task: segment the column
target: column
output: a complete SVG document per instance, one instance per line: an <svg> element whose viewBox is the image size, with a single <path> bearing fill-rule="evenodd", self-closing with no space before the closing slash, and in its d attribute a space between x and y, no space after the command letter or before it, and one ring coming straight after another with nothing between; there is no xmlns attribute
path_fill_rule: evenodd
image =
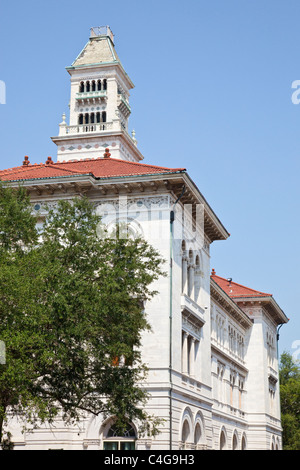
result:
<svg viewBox="0 0 300 470"><path fill-rule="evenodd" d="M189 339L190 343L189 354L189 373L191 377L194 377L195 375L195 338L190 336Z"/></svg>
<svg viewBox="0 0 300 470"><path fill-rule="evenodd" d="M187 294L187 258L186 253L183 253L182 262L182 292L183 294Z"/></svg>
<svg viewBox="0 0 300 470"><path fill-rule="evenodd" d="M187 333L183 331L182 346L182 373L184 374L188 374L188 337Z"/></svg>
<svg viewBox="0 0 300 470"><path fill-rule="evenodd" d="M193 265L189 265L188 272L188 295L190 298L194 298L194 276L195 266Z"/></svg>

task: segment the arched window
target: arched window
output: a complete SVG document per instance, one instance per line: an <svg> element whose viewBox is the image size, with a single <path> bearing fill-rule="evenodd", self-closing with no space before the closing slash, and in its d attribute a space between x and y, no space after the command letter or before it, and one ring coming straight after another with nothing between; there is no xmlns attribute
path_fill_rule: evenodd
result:
<svg viewBox="0 0 300 470"><path fill-rule="evenodd" d="M187 420L185 420L183 424L182 431L182 441L184 449L186 447L186 443L188 442L190 434L190 428L189 424Z"/></svg>
<svg viewBox="0 0 300 470"><path fill-rule="evenodd" d="M113 424L110 428L104 438L103 445L103 450L135 450L135 442L137 437L136 432L134 428L130 423L122 434Z"/></svg>
<svg viewBox="0 0 300 470"><path fill-rule="evenodd" d="M107 90L107 81L105 78L103 81L103 90Z"/></svg>
<svg viewBox="0 0 300 470"><path fill-rule="evenodd" d="M236 434L233 435L232 446L232 450L238 450L238 440Z"/></svg>
<svg viewBox="0 0 300 470"><path fill-rule="evenodd" d="M272 439L271 450L279 450L279 445L278 440L277 438L277 443L275 437L276 436L272 436Z"/></svg>
<svg viewBox="0 0 300 470"><path fill-rule="evenodd" d="M197 423L195 427L194 438L194 443L195 445L199 445L200 441L201 441L201 437L202 433L201 432L201 428L199 423Z"/></svg>
<svg viewBox="0 0 300 470"><path fill-rule="evenodd" d="M90 92L90 83L88 80L86 83L86 92Z"/></svg>
<svg viewBox="0 0 300 470"><path fill-rule="evenodd" d="M106 113L104 110L102 113L102 122L106 122Z"/></svg>
<svg viewBox="0 0 300 470"><path fill-rule="evenodd" d="M90 118L90 123L94 123L95 121L95 114L93 113L91 113Z"/></svg>
<svg viewBox="0 0 300 470"><path fill-rule="evenodd" d="M79 114L78 119L78 124L81 125L83 124L83 114Z"/></svg>
<svg viewBox="0 0 300 470"><path fill-rule="evenodd" d="M89 115L87 112L85 115L85 124L89 124Z"/></svg>
<svg viewBox="0 0 300 470"><path fill-rule="evenodd" d="M241 450L246 450L247 446L246 448L246 439L244 435L243 434L241 446Z"/></svg>
<svg viewBox="0 0 300 470"><path fill-rule="evenodd" d="M92 82L92 91L96 91L96 83L94 79Z"/></svg>
<svg viewBox="0 0 300 470"><path fill-rule="evenodd" d="M220 450L225 450L226 448L226 437L224 431L222 430L220 437Z"/></svg>
<svg viewBox="0 0 300 470"><path fill-rule="evenodd" d="M82 93L84 92L84 83L83 81L80 83L79 92Z"/></svg>
<svg viewBox="0 0 300 470"><path fill-rule="evenodd" d="M97 83L97 90L100 91L101 91L101 80L98 80Z"/></svg>
<svg viewBox="0 0 300 470"><path fill-rule="evenodd" d="M99 123L100 123L100 112L97 112L96 115L96 122Z"/></svg>
<svg viewBox="0 0 300 470"><path fill-rule="evenodd" d="M198 411L195 419L194 434L194 444L198 450L202 449L206 449L206 448L205 425L202 413Z"/></svg>

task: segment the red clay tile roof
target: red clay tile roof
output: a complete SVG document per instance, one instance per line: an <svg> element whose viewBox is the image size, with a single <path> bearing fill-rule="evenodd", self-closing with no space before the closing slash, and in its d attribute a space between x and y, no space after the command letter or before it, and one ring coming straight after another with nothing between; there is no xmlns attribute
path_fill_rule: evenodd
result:
<svg viewBox="0 0 300 470"><path fill-rule="evenodd" d="M265 297L272 297L272 294L265 293L247 287L216 275L214 268L211 273L211 277L228 296L234 299L234 298Z"/></svg>
<svg viewBox="0 0 300 470"><path fill-rule="evenodd" d="M32 164L28 163L24 165L17 167L0 171L0 180L5 181L10 181L51 178L63 176L90 174L97 178L106 178L124 176L144 175L183 172L185 168L169 168L132 162L113 158L97 158L95 159L88 159L76 161L60 162L53 163L50 159L50 163Z"/></svg>

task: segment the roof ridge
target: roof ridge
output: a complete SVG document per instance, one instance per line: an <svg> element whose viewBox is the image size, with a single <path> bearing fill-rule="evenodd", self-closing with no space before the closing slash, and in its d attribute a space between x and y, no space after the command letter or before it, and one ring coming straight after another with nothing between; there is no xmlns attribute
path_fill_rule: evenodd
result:
<svg viewBox="0 0 300 470"><path fill-rule="evenodd" d="M170 170L168 169L177 170L187 170L184 168L175 168L165 167L157 165L153 165L145 163L138 162L134 162L122 160L120 159L113 158L110 160L115 160L119 162L123 162L134 165L138 165L145 166L153 168L165 169Z"/></svg>
<svg viewBox="0 0 300 470"><path fill-rule="evenodd" d="M125 164L135 165L154 168L165 169L170 170L168 169L177 170L186 170L186 168L174 168L166 167L144 163L138 162L133 162L121 159L115 158L111 158L95 157L97 158L93 158L89 159L89 158L82 160L75 160L77 161L71 160L67 161L53 162L53 165L61 165L70 164L70 163L74 164L85 162L85 163L93 161L118 162Z"/></svg>
<svg viewBox="0 0 300 470"><path fill-rule="evenodd" d="M82 174L82 171L80 171L72 169L66 169L62 167L62 168L59 169L62 171L69 172L77 174ZM54 163L52 164L42 165L48 168L49 167L54 168L56 167L54 167L55 163ZM61 162L56 162L56 163L60 163ZM85 173L89 173L88 171Z"/></svg>
<svg viewBox="0 0 300 470"><path fill-rule="evenodd" d="M22 172L23 173L27 172L31 170L34 170L38 168L51 168L56 169L53 164L39 163L41 164L31 164L27 166L21 166L6 170L0 170L0 174L4 175L13 174L17 172L18 173ZM82 171L80 171L72 169L66 169L62 167L62 168L59 169L62 171L69 172L77 174L82 174Z"/></svg>
<svg viewBox="0 0 300 470"><path fill-rule="evenodd" d="M15 173L16 171L20 172L26 172L32 169L37 169L35 168L46 166L45 164L41 163L37 164L31 164L24 166L23 165L16 167L14 167L10 169L0 170L0 174L6 174Z"/></svg>

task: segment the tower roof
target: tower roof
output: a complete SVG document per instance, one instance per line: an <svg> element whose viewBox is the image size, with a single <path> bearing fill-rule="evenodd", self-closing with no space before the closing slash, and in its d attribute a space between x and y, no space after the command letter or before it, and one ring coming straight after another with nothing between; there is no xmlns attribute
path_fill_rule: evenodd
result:
<svg viewBox="0 0 300 470"><path fill-rule="evenodd" d="M103 27L91 28L91 32L90 37L88 42L72 64L71 68L88 66L92 65L109 64L119 63L121 65L120 60L114 46L114 37L109 27L107 26L101 26Z"/></svg>

